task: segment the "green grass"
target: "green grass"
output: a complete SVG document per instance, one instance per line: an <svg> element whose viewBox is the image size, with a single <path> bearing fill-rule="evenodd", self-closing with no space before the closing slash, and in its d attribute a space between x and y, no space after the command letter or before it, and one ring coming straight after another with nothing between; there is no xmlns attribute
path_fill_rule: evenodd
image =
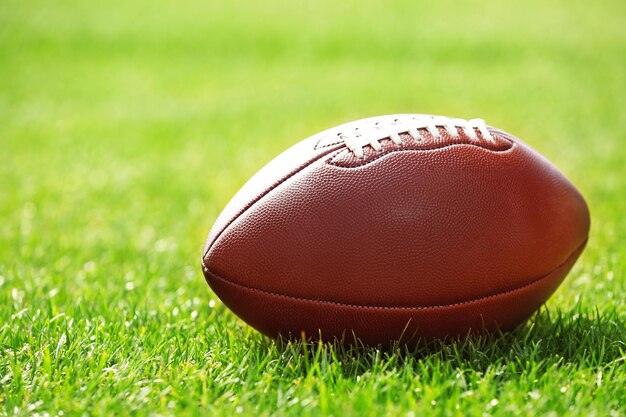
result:
<svg viewBox="0 0 626 417"><path fill-rule="evenodd" d="M153 2L134 0L106 2L7 0L0 2L0 411L7 415L269 415L398 416L621 416L626 410L626 30L623 2L494 2L338 1L304 2L217 1ZM423 347L414 352L273 343L247 327L225 308L206 286L198 264L203 241L216 215L240 185L262 165L287 146L319 130L351 119L396 112L417 112L482 118L519 136L552 160L577 184L589 202L593 224L588 249L560 289L534 319L514 333Z"/></svg>

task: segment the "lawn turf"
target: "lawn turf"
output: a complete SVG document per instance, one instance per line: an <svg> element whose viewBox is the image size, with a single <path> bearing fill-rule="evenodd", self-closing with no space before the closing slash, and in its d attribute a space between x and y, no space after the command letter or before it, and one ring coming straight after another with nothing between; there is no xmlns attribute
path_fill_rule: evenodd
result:
<svg viewBox="0 0 626 417"><path fill-rule="evenodd" d="M525 2L413 1L215 1L153 2L134 0L108 2L5 0L0 3L0 391L0 415L41 415L370 416L622 416L626 409L626 27L624 2L530 1ZM198 265L203 241L215 217L239 186L269 159L294 142L327 127L368 115L409 112L485 118L487 122L516 134L556 163L586 195L593 218L589 246L561 288L530 322L513 333L427 346L413 352L302 344L278 345L252 330L231 314L207 288Z"/></svg>

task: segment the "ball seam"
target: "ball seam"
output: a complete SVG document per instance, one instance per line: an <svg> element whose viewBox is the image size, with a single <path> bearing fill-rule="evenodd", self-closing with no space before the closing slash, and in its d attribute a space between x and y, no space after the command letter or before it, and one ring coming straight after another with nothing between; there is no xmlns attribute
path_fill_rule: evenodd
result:
<svg viewBox="0 0 626 417"><path fill-rule="evenodd" d="M477 144L467 143L452 143L441 146L434 146L430 148L406 147L399 146L395 148L380 152L371 158L354 164L340 163L336 161L343 156L343 152L348 152L350 151L343 150L334 155L333 157L328 159L327 164L342 168L358 168L374 162L381 158L394 153L405 152L429 152L464 146L470 146L479 148L490 152L499 153L505 153L510 151L514 148L515 143L507 139L503 139L510 142L511 146L505 149L499 150L491 149Z"/></svg>
<svg viewBox="0 0 626 417"><path fill-rule="evenodd" d="M298 301L322 304L327 304L353 308L395 310L420 310L441 309L470 304L487 300L516 292L537 284L548 277L560 268L567 264L573 256L580 253L588 241L587 236L580 245L568 255L564 261L550 271L526 284L515 288L468 300L453 303L428 306L383 306L360 304L349 303L288 295L265 290L249 286L235 282L210 270L203 262L202 266L205 278L208 282L208 275L234 285L254 292L258 292L266 295Z"/></svg>
<svg viewBox="0 0 626 417"><path fill-rule="evenodd" d="M284 176L255 197L229 220L215 236L210 243L207 243L206 248L203 252L202 258L202 262L214 245L224 232L227 229L240 217L252 207L266 196L272 191L284 183L316 162L322 159L334 151L341 149L341 147L335 147L331 149L325 150L314 158L315 159L310 160L296 168L288 174Z"/></svg>

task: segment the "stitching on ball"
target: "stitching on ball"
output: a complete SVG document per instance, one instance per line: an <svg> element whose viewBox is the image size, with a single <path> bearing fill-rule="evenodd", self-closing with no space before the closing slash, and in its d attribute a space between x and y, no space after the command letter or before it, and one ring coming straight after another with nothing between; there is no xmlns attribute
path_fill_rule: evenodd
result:
<svg viewBox="0 0 626 417"><path fill-rule="evenodd" d="M569 262L573 256L583 248L587 242L588 238L585 239L575 250L571 252L563 262L547 273L522 286L481 297L469 300L447 304L443 304L431 306L388 306L364 305L302 297L287 295L260 289L237 283L212 271L202 262L203 272L216 278L220 279L228 283L251 291L260 293L271 296L288 299L296 301L333 305L344 307L368 309L393 310L422 310L441 309L470 304L502 296L517 292L534 285L545 279Z"/></svg>
<svg viewBox="0 0 626 417"><path fill-rule="evenodd" d="M405 147L391 148L382 152L380 152L370 159L364 159L357 163L353 164L343 164L336 161L341 158L343 153L340 152L328 159L327 163L342 168L355 168L364 166L373 162L383 157L396 152L426 152L460 146L477 146L476 144L468 143L452 143L442 146L434 146L430 148ZM493 152L506 152L511 150L515 144L507 139L502 138L510 142L511 146L502 150L495 150L478 146L481 148Z"/></svg>
<svg viewBox="0 0 626 417"><path fill-rule="evenodd" d="M416 114L410 115L397 115L381 116L373 119L355 123L337 129L337 136L342 139L346 147L359 159L364 158L364 149L367 145L378 151L382 150L381 139L390 138L397 145L401 145L404 141L399 135L405 132L418 142L422 141L422 132L428 132L436 141L442 137L439 128L444 129L454 139L458 139L459 135L458 129L462 130L465 135L469 137L470 141L478 143L481 139L477 136L476 131L480 132L483 140L496 143L483 119L472 119L468 120L457 118L450 118L443 116L437 116Z"/></svg>
<svg viewBox="0 0 626 417"><path fill-rule="evenodd" d="M313 159L295 169L287 175L280 179L261 193L254 199L251 201L228 221L221 230L217 233L212 241L206 246L206 250L203 252L202 259L206 256L215 243L227 228L254 205L261 200L273 190L309 166L323 158L329 154L339 149L339 147L334 147L336 148L329 149L318 155Z"/></svg>

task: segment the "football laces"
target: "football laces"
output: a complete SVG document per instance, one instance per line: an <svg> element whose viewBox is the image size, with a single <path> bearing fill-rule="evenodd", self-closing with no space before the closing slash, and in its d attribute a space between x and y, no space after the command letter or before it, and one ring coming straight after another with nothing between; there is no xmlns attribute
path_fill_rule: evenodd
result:
<svg viewBox="0 0 626 417"><path fill-rule="evenodd" d="M483 138L495 144L495 141L483 119L472 119L468 120L457 118L450 118L442 116L418 115L397 115L380 117L362 124L348 127L345 131L338 133L339 138L343 141L346 147L359 159L364 158L364 147L369 146L378 151L382 150L381 140L389 138L397 145L401 145L403 141L400 133L406 133L418 142L423 140L420 130L429 132L435 140L441 140L441 134L439 128L445 129L454 140L459 137L458 129L462 130L472 141L479 141L476 131L480 132Z"/></svg>

